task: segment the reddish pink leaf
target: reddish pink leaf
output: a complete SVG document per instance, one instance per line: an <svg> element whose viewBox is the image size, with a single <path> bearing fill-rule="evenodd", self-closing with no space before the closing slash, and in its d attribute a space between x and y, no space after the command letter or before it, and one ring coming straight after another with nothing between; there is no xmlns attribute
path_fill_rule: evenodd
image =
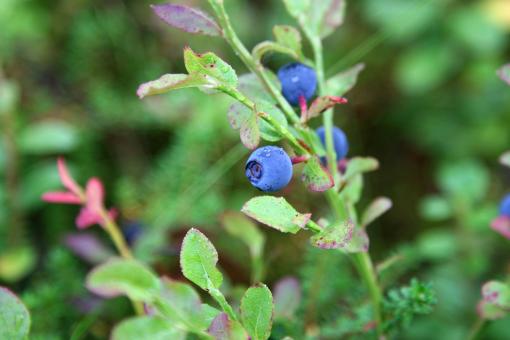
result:
<svg viewBox="0 0 510 340"><path fill-rule="evenodd" d="M92 211L99 211L103 209L104 189L102 182L97 178L93 177L87 182L86 189L87 207Z"/></svg>
<svg viewBox="0 0 510 340"><path fill-rule="evenodd" d="M80 204L84 201L74 194L75 193L69 192L47 192L49 193L44 193L42 196L42 200L48 202L53 203L74 204Z"/></svg>
<svg viewBox="0 0 510 340"><path fill-rule="evenodd" d="M57 160L57 165L59 174L61 181L65 188L66 188L70 191L78 196L83 196L83 193L81 188L80 187L74 180L70 174L65 163L65 161L63 157L59 157Z"/></svg>
<svg viewBox="0 0 510 340"><path fill-rule="evenodd" d="M495 231L497 232L504 237L510 240L510 218L502 215L494 219L491 223L491 228Z"/></svg>
<svg viewBox="0 0 510 340"><path fill-rule="evenodd" d="M102 220L101 216L95 212L90 210L88 207L83 207L78 215L76 219L76 224L79 229L84 229L96 224L101 224Z"/></svg>

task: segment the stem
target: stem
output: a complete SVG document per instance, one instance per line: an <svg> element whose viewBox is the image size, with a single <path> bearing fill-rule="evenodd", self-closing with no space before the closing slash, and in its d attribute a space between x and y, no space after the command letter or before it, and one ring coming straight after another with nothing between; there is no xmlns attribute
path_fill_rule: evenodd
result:
<svg viewBox="0 0 510 340"><path fill-rule="evenodd" d="M102 208L99 213L103 220L102 227L108 234L112 240L116 248L123 258L128 259L132 259L134 258L126 242L124 237L120 231L120 229L117 224L109 215L106 209ZM142 302L138 301L130 300L137 315L145 315L143 304Z"/></svg>
<svg viewBox="0 0 510 340"><path fill-rule="evenodd" d="M486 320L483 319L479 317L473 325L469 334L467 338L469 340L476 340L480 336L483 329L486 324Z"/></svg>
<svg viewBox="0 0 510 340"><path fill-rule="evenodd" d="M376 272L369 254L367 253L355 253L352 256L357 269L369 292L376 324L376 330L379 338L383 337L382 326L381 304L382 298L381 290L378 283ZM334 176L335 188L340 179L337 169L336 156L334 148L332 131L333 127L333 110L330 109L323 113L323 124L325 129L326 155L329 171ZM322 48L322 42L320 38L313 35L305 28L303 28L305 33L310 41L313 50L315 62L315 67L318 81L319 95L323 95L327 94L327 87L324 75L324 68ZM357 216L353 205L341 200L333 188L326 192L326 196L329 204L335 213L336 218L340 220L351 219L357 225Z"/></svg>
<svg viewBox="0 0 510 340"><path fill-rule="evenodd" d="M231 24L227 13L226 12L223 4L223 0L209 0L209 2L218 17L219 23L223 30L225 39L250 71L256 74L271 95L278 103L290 121L295 124L299 122L299 118L290 105L281 94L277 87L272 82L264 71L262 65L256 63L253 59L250 53L238 37Z"/></svg>

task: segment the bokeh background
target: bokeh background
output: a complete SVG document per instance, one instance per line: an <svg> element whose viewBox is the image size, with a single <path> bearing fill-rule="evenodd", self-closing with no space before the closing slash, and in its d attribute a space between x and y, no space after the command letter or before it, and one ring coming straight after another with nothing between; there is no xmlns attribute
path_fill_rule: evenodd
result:
<svg viewBox="0 0 510 340"><path fill-rule="evenodd" d="M44 204L39 198L43 192L60 188L55 159L63 154L79 182L96 175L106 184L108 204L118 208L120 223L132 239L137 256L153 264L158 271L179 278L178 251L183 233L191 226L203 229L219 249L221 266L230 278L232 286L249 284L249 257L244 245L224 232L219 221L226 211L238 211L244 202L258 193L244 178L243 164L249 152L240 145L237 133L229 128L226 113L231 100L221 95L207 96L196 90L183 90L141 101L135 96L137 86L162 74L183 72L182 50L187 44L199 52L212 50L242 73L247 70L222 40L185 34L167 26L152 13L147 0L0 0L0 84L17 98L0 97L0 278L0 282L17 291L32 313L32 339L104 339L113 323L130 314L129 303L123 299L100 301L88 294L82 282L91 266L114 250L98 227L79 233L73 225L77 207ZM367 176L362 208L378 195L389 196L395 207L370 228L371 252L376 263L396 254L401 258L398 269L382 279L391 287L414 277L433 282L439 302L432 316L419 318L401 339L463 339L474 320L482 282L509 274L510 243L489 229L489 221L496 216L499 199L510 190L510 172L498 165L498 155L510 148L510 88L496 76L496 70L510 59L510 0L361 0L349 1L345 24L325 42L325 60L328 77L362 61L366 66L353 90L348 93L349 104L336 111L334 121L348 133L352 155L370 155L380 159L380 170ZM289 274L301 278L305 292L313 284L320 289L322 298L303 302L306 323L325 325L324 339L339 339L342 296L350 292L337 288L356 278L348 262L329 255L322 258L307 245L306 237L283 235L264 228L268 241L266 247L267 283ZM280 1L225 0L237 32L248 47L269 38L274 24L294 24ZM302 211L312 211L316 217L328 212L320 195L307 193L296 177L283 194ZM96 258L82 259L69 245L77 234L89 236ZM492 323L485 333L488 339L509 339L509 318ZM273 70L290 60L274 54L264 60ZM209 11L206 0L180 1Z"/></svg>

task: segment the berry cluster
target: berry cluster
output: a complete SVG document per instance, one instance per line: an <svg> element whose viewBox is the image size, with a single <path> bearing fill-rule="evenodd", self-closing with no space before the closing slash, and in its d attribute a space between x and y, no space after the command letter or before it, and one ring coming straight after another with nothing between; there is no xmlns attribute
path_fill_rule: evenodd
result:
<svg viewBox="0 0 510 340"><path fill-rule="evenodd" d="M291 179L293 171L291 159L284 149L274 146L264 146L253 151L246 163L245 170L246 176L254 187L264 192L274 192L282 189L287 186ZM317 85L317 79L315 71L311 68L305 65L298 63L291 63L280 68L278 72L278 77L282 86L282 94L291 105L298 105L301 97L308 101L314 96ZM344 132L339 127L333 127L333 142L337 160L342 160L346 157L349 148L347 138ZM316 130L316 133L325 147L325 128L321 127Z"/></svg>

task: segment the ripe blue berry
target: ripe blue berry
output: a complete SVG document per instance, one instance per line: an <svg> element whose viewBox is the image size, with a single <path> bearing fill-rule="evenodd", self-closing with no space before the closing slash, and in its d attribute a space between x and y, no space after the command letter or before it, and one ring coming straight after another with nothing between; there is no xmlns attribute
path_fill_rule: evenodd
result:
<svg viewBox="0 0 510 340"><path fill-rule="evenodd" d="M252 153L246 163L245 170L246 177L250 180L251 184L261 191L268 192L272 192L277 191L283 188L289 183L292 176L292 163L290 158L282 148L274 146L265 146L257 149Z"/></svg>
<svg viewBox="0 0 510 340"><path fill-rule="evenodd" d="M299 97L304 96L307 101L312 98L316 90L317 84L317 79L315 71L311 68L301 63L291 63L281 67L278 71L278 77L282 86L282 93L283 95L289 103L295 106L299 105Z"/></svg>
<svg viewBox="0 0 510 340"><path fill-rule="evenodd" d="M501 200L500 205L500 215L510 217L510 194L508 194Z"/></svg>
<svg viewBox="0 0 510 340"><path fill-rule="evenodd" d="M345 134L341 129L337 127L333 127L332 131L333 135L333 142L337 160L341 160L346 157L349 149L349 146L347 138ZM316 132L324 146L326 145L325 140L325 127L321 127L316 130Z"/></svg>

